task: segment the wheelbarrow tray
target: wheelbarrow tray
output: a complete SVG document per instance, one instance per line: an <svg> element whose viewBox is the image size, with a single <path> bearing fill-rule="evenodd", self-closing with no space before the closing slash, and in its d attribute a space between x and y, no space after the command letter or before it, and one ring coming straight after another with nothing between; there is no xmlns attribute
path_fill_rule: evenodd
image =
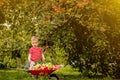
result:
<svg viewBox="0 0 120 80"><path fill-rule="evenodd" d="M54 68L46 68L38 70L29 70L27 71L33 75L37 75L44 76L48 75L57 70L62 67L59 65L55 65Z"/></svg>

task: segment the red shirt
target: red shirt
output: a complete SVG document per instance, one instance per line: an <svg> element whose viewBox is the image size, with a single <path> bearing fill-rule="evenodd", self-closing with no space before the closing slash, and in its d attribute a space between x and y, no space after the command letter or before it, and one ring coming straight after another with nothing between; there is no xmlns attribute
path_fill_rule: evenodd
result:
<svg viewBox="0 0 120 80"><path fill-rule="evenodd" d="M34 48L36 47L31 47L29 50L29 54L31 54L31 59L30 57L31 61L37 62L42 59L42 48L40 47Z"/></svg>

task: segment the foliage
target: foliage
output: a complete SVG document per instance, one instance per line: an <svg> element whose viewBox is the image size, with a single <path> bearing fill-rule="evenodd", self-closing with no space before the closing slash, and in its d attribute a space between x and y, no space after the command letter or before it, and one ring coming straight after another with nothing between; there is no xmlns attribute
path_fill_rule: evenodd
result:
<svg viewBox="0 0 120 80"><path fill-rule="evenodd" d="M97 76L107 76L109 75L115 78L120 78L119 74L120 64L120 48L119 50L120 42L119 43L120 36L119 38L120 30L120 22L119 24L120 18L120 11L119 6L120 2L115 0L60 0L25 0L3 0L1 5L0 3L0 6L1 10L0 15L3 15L3 21L1 22L0 29L1 30L0 35L0 44L1 50L0 55L4 56L0 59L8 68L8 65L14 63L18 64L17 63L17 62L13 60L17 57L21 58L23 64L24 64L26 59L27 59L27 53L30 46L30 37L33 35L37 35L40 37L41 45L45 48L48 62L52 58L53 63L62 63L64 59L66 64L67 62L75 67L79 68L79 71L83 73L84 76L94 77ZM8 60L6 59L10 59L10 63ZM15 56L13 55L18 54ZM10 66L13 67L15 66Z"/></svg>

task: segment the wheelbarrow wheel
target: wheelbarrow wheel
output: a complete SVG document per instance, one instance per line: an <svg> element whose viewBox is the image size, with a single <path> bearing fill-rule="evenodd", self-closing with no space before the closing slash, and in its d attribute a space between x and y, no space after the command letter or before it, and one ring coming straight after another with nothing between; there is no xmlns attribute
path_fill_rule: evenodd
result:
<svg viewBox="0 0 120 80"><path fill-rule="evenodd" d="M50 74L49 77L50 80L59 80L59 77L55 74Z"/></svg>

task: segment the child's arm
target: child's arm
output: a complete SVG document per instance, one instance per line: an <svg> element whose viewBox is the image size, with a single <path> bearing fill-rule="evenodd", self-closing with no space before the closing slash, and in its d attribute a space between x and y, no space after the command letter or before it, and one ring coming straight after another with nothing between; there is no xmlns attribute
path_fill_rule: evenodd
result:
<svg viewBox="0 0 120 80"><path fill-rule="evenodd" d="M29 54L28 57L28 61L31 62L31 54Z"/></svg>
<svg viewBox="0 0 120 80"><path fill-rule="evenodd" d="M44 49L42 49L42 59L44 62L45 58L44 53Z"/></svg>
<svg viewBox="0 0 120 80"><path fill-rule="evenodd" d="M42 59L44 62L45 58L43 52L42 55Z"/></svg>

